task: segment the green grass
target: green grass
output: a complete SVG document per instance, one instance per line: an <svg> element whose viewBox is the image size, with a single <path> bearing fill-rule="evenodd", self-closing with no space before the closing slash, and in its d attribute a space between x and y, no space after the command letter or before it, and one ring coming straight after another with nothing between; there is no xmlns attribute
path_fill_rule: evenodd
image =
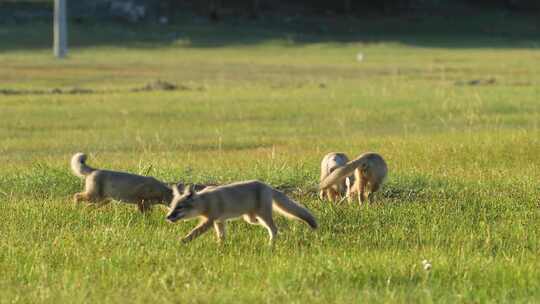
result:
<svg viewBox="0 0 540 304"><path fill-rule="evenodd" d="M331 33L291 34L277 29L228 27L227 37L219 38L226 31L207 25L156 28L96 26L75 26L72 35L74 45L67 60L55 61L41 42L49 41L47 29L9 26L0 29L0 34L9 37L0 48L0 89L19 90L20 95L0 95L0 303L61 302L157 302L174 303L197 302L339 303L362 302L387 303L435 302L540 302L540 216L540 129L540 58L535 39L484 35L460 40L456 37L419 36L430 43L419 43L412 34L372 42L352 34L333 41ZM196 223L168 224L160 207L143 217L133 205L114 203L100 209L73 205L70 197L84 185L69 172L69 159L75 151L87 152L92 166L135 172L145 172L164 180L223 183L256 178L287 189L290 196L310 208L319 220L320 229L314 232L305 225L276 215L279 232L276 247L268 248L266 230L240 221L228 224L228 239L220 246L210 232L186 246L178 242ZM318 164L327 151L344 151L352 157L369 150L378 151L387 159L390 172L377 204L360 208L355 204L337 206L317 200ZM130 92L160 78L184 87L176 91ZM96 91L89 94L28 94L32 90L70 89L74 86ZM184 32L177 40L149 39L158 32ZM85 32L100 33L106 42L93 45ZM460 85L472 80L496 79L491 85ZM431 260L433 267L428 273L422 269L422 259ZM124 41L122 37L147 37L141 41ZM357 63L356 53L363 52L365 60ZM206 44L185 38L199 36Z"/></svg>

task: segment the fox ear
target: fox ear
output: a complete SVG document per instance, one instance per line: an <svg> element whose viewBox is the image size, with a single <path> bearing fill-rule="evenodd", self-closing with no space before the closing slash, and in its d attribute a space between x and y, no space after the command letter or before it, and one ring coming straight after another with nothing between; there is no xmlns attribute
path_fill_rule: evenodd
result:
<svg viewBox="0 0 540 304"><path fill-rule="evenodd" d="M190 184L189 186L188 184L188 186L184 188L184 192L183 195L188 195L186 196L191 197L195 192L193 187L194 186Z"/></svg>
<svg viewBox="0 0 540 304"><path fill-rule="evenodd" d="M177 196L181 196L180 192L179 191L178 185L175 184L173 185L172 186L173 195L176 197Z"/></svg>

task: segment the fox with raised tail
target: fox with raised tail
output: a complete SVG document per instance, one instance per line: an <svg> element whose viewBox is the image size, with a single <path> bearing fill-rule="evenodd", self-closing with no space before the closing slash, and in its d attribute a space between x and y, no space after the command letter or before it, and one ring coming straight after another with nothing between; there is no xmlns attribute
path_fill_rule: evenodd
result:
<svg viewBox="0 0 540 304"><path fill-rule="evenodd" d="M346 154L338 152L332 152L327 154L326 154L321 162L321 166L320 179L321 182L336 169L345 165L349 160ZM325 195L331 201L335 202L338 198L343 198L349 191L349 187L353 182L354 178L352 174L344 179L339 181L335 184L331 185L324 189L321 188L319 195L320 199L323 200Z"/></svg>
<svg viewBox="0 0 540 304"><path fill-rule="evenodd" d="M204 233L210 228L214 227L219 242L225 240L225 222L230 219L241 217L250 224L260 224L266 228L270 237L270 245L274 242L278 230L273 220L272 210L276 210L283 215L304 221L313 229L317 228L317 222L314 216L304 207L288 198L285 194L260 181L255 180L239 182L221 186L209 187L199 192L189 188L181 194L177 187L173 186L174 197L166 219L171 222L199 218L200 222L189 234L182 239L184 243L192 240Z"/></svg>
<svg viewBox="0 0 540 304"><path fill-rule="evenodd" d="M86 155L82 153L77 153L72 156L71 163L71 169L75 175L85 180L85 191L75 194L73 198L76 203L83 201L105 205L112 199L125 202L137 204L139 211L144 212L150 209L152 205L157 204L167 205L173 200L173 193L170 186L152 177L133 174L124 172L96 169L91 167L86 164Z"/></svg>
<svg viewBox="0 0 540 304"><path fill-rule="evenodd" d="M354 184L348 189L347 197L351 200L354 193L358 195L359 204L362 204L366 199L373 200L373 194L378 191L385 180L388 172L387 164L384 159L380 154L373 152L368 152L361 155L357 158L336 169L321 181L319 186L322 191L345 180L347 177L354 173Z"/></svg>

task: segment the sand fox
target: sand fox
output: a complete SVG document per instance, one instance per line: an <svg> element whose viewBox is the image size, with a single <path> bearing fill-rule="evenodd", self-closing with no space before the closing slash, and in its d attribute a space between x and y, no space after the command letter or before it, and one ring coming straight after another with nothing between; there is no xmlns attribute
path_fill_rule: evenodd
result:
<svg viewBox="0 0 540 304"><path fill-rule="evenodd" d="M306 222L313 229L317 228L316 218L304 207L291 200L283 193L262 182L254 180L234 183L227 185L209 187L197 193L190 188L183 193L179 192L178 188L173 186L174 197L170 207L170 211L165 219L171 222L175 222L179 220L185 220L197 217L201 219L199 224L189 234L183 238L182 242L191 241L205 232L213 225L219 241L223 241L225 237L225 221L231 219L243 216L244 220L251 224L260 224L266 228L270 236L270 244L274 242L277 232L277 228L274 223L272 215L273 208L286 216L302 220Z"/></svg>
<svg viewBox="0 0 540 304"><path fill-rule="evenodd" d="M320 180L321 182L336 169L345 165L349 160L346 154L337 152L332 152L325 155L321 163L321 169ZM328 200L332 201L336 201L338 197L344 197L349 191L350 186L353 182L354 178L352 174L343 180L339 180L336 184L331 185L324 189L321 188L319 195L320 199L323 200L326 193Z"/></svg>
<svg viewBox="0 0 540 304"><path fill-rule="evenodd" d="M320 182L320 189L324 190L340 182L354 172L354 176L355 180L353 185L348 189L347 197L351 200L353 194L357 193L359 202L361 205L366 199L366 187L369 191L368 199L373 200L373 195L380 187L386 178L388 169L385 161L380 154L372 152L368 152L361 155L357 158L348 162L343 166L336 169L329 175L325 179Z"/></svg>
<svg viewBox="0 0 540 304"><path fill-rule="evenodd" d="M140 212L144 212L150 209L153 204L162 204L168 206L173 198L173 193L171 187L152 177L144 176L123 172L96 169L89 166L85 163L86 159L86 155L82 153L75 153L71 160L71 168L74 174L79 177L85 179L85 191L74 195L74 202L86 201L99 204L104 205L112 199L130 203L136 203Z"/></svg>

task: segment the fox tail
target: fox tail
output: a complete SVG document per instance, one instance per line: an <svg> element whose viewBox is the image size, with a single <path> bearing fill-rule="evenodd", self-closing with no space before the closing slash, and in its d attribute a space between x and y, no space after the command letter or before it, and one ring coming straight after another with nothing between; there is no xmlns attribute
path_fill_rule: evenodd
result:
<svg viewBox="0 0 540 304"><path fill-rule="evenodd" d="M77 176L81 178L84 178L95 170L97 170L85 164L87 157L84 153L77 153L72 156L71 161L71 168L73 173Z"/></svg>
<svg viewBox="0 0 540 304"><path fill-rule="evenodd" d="M308 209L295 202L289 198L282 192L272 188L272 194L274 205L277 211L282 214L288 217L291 217L302 220L308 224L311 228L316 229L318 226L317 222L314 216L310 213Z"/></svg>

